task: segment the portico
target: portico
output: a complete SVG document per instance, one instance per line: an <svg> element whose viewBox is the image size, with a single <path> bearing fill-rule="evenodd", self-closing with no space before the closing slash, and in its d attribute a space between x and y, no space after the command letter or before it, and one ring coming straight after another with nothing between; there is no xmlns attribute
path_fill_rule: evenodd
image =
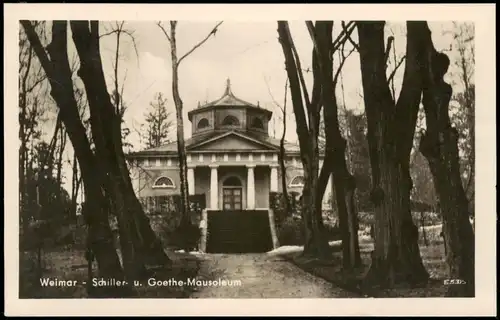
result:
<svg viewBox="0 0 500 320"><path fill-rule="evenodd" d="M207 197L208 210L244 210L265 209L269 207L268 198L269 192L278 192L278 169L277 154L271 156L271 159L276 159L275 163L271 160L266 163L255 163L253 159L253 154L245 155L246 161L241 154L223 154L222 157L227 159L226 163L203 163L189 162L187 175L190 194L206 193ZM234 161L229 160L234 157Z"/></svg>

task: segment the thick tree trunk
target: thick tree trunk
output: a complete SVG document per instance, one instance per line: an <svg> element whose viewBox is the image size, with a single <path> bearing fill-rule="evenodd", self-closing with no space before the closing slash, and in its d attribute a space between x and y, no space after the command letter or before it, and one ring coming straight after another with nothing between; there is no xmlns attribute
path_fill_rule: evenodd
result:
<svg viewBox="0 0 500 320"><path fill-rule="evenodd" d="M333 56L331 50L333 22L317 22L315 29L316 44L318 64L320 72L320 78L323 85L321 91L322 95L326 142L325 155L325 159L320 178L322 183L318 189L318 194L322 199L331 172L333 175L333 179L341 234L343 253L343 264L346 269L357 265L361 262L359 250L359 243L356 222L357 215L353 201L355 185L354 180L347 168L345 157L346 145L346 140L341 136L338 118L338 109L335 92L336 81L333 74Z"/></svg>
<svg viewBox="0 0 500 320"><path fill-rule="evenodd" d="M139 202L134 193L122 147L120 126L121 116L116 113L108 93L100 56L98 21L93 21L89 22L73 21L71 24L74 42L80 58L81 64L78 74L83 81L87 93L91 116L91 126L94 142L96 146L96 155L101 165L98 171L101 175L104 188L111 203L110 208L110 213L117 216L120 230L120 240L125 270L130 279L142 277L145 271L145 265L151 257L160 262L167 262L168 258L151 228Z"/></svg>
<svg viewBox="0 0 500 320"><path fill-rule="evenodd" d="M455 280L459 280L460 284L453 284L449 287L448 296L459 297L475 297L475 279L474 252L475 242L474 233L469 218L470 214L467 197L461 180L458 149L458 133L451 125L448 108L452 92L451 86L444 81L443 77L447 71L450 63L449 59L445 54L437 52L432 44L431 33L427 26L426 34L427 46L425 84L423 95L423 103L426 115L427 131L422 135L420 149L423 155L427 158L433 178L434 184L439 200L443 224L445 243L447 250L446 259L449 266L449 278Z"/></svg>
<svg viewBox="0 0 500 320"><path fill-rule="evenodd" d="M372 192L371 197L375 207L375 249L372 255L372 264L365 280L385 286L392 286L397 283L416 284L427 280L429 276L423 265L418 245L418 230L413 222L410 209L410 201L411 179L409 173L409 160L422 88L422 76L421 63L422 57L421 22L408 22L407 55L403 85L400 96L396 104L392 96L387 82L385 61L386 55L384 44L384 22L357 22L359 38L359 48L364 96L368 125L368 137L372 175Z"/></svg>
<svg viewBox="0 0 500 320"><path fill-rule="evenodd" d="M94 156L91 151L84 127L79 118L77 104L74 96L71 78L71 72L67 55L67 25L65 21L54 21L52 29L52 41L47 50L50 55L50 61L33 27L29 21L21 21L21 22L51 84L51 94L60 109L60 115L65 126L80 163L86 194L86 204L84 213L89 229L89 244L95 255L99 269L99 277L108 280L112 279L122 280L124 276L117 254L114 248L106 210L106 205L104 201L100 183L95 178L96 165ZM101 289L98 295L105 297L121 297L129 295L130 291L125 287L109 286Z"/></svg>
<svg viewBox="0 0 500 320"><path fill-rule="evenodd" d="M308 164L303 166L305 182L302 194L302 218L304 222L305 232L305 241L303 254L306 256L325 258L329 256L329 248L324 233L321 212L321 200L318 196L316 191L318 187L318 175L319 157L316 157L308 155L303 155L303 164Z"/></svg>
<svg viewBox="0 0 500 320"><path fill-rule="evenodd" d="M285 215L287 216L292 214L292 209L290 199L290 197L288 193L287 180L286 173L285 158L286 152L285 154L284 139L284 133L282 139L281 137L280 146L280 156L279 163L281 175L282 192L283 196Z"/></svg>
<svg viewBox="0 0 500 320"><path fill-rule="evenodd" d="M315 74L315 78L311 100L309 98L303 77L298 54L293 42L287 22L283 21L278 21L278 28L279 39L284 53L286 69L290 85L290 89L295 117L297 121L296 131L299 138L300 151L305 182L302 197L302 216L304 227L305 242L304 249L304 255L326 258L330 255L328 244L323 235L321 208L321 201L317 195L319 167L319 148L318 144L320 100L320 92L321 84L317 79L317 71ZM308 116L306 120L305 109ZM305 107L303 100L304 95Z"/></svg>

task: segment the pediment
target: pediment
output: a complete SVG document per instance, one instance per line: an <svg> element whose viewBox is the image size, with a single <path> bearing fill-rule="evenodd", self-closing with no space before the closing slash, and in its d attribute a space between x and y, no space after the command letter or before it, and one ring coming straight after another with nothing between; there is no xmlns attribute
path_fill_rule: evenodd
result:
<svg viewBox="0 0 500 320"><path fill-rule="evenodd" d="M278 148L267 143L242 135L242 134L231 133L229 134L225 134L196 144L188 147L187 149L191 151L234 151L240 150L244 151L255 150L275 150Z"/></svg>

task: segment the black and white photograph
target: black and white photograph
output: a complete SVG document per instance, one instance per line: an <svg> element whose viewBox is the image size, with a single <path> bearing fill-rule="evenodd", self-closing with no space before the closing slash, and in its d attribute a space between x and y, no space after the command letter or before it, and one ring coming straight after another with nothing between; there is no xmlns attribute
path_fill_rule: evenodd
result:
<svg viewBox="0 0 500 320"><path fill-rule="evenodd" d="M16 287L5 286L18 309L31 303L97 301L103 312L114 303L135 304L148 303L140 313L170 315L168 309L153 310L164 298L168 306L182 301L183 312L192 313L199 300L237 299L210 314L254 314L261 300L280 299L280 308L315 299L333 305L324 314L336 315L335 306L349 302L351 315L376 314L403 301L411 305L415 298L446 298L446 306L475 303L475 315L491 312L496 294L489 285L496 283L495 198L495 85L484 81L491 78L495 47L484 59L485 41L494 41L494 36L484 35L485 25L494 29L494 13L477 20L484 8L457 9L456 15L442 7L439 20L432 8L419 15L380 14L369 20L351 14L302 14L264 19L251 16L234 4L208 9L205 17L202 5L186 5L176 19L175 6L135 5L151 14L118 14L125 9L82 4L89 16L54 4L61 11L52 18L10 7L13 12L4 46L14 47L4 75L9 102L5 104L5 160L6 240L5 264L16 263L5 274ZM256 305L229 312L229 305L249 299ZM425 314L439 314L439 302L427 306ZM363 303L379 306L371 314ZM78 307L78 315L96 312ZM302 313L315 314L313 305ZM12 308L12 314L31 312ZM66 310L65 315L77 315L76 310ZM61 306L44 312L62 312Z"/></svg>

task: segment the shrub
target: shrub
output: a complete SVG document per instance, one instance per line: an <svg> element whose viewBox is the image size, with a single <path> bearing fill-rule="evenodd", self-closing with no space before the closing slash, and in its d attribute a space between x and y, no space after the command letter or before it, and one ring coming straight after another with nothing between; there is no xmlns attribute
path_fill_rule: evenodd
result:
<svg viewBox="0 0 500 320"><path fill-rule="evenodd" d="M181 216L179 207L180 203L180 195L153 197L146 197L141 199L141 202L145 208L152 228L161 240L163 244L169 247L179 249L185 249L186 245L189 249L193 249L197 247L200 237L199 223L201 219L201 213L205 206L205 194L190 195L190 206L191 210L190 214L191 222L191 226L181 226Z"/></svg>
<svg viewBox="0 0 500 320"><path fill-rule="evenodd" d="M281 246L288 245L304 245L305 241L304 234L304 228L301 217L287 217L277 228L277 233L279 242ZM340 231L337 224L324 224L324 229L327 242L328 241L340 240Z"/></svg>
<svg viewBox="0 0 500 320"><path fill-rule="evenodd" d="M277 225L281 224L286 218L294 216L300 216L300 194L296 192L290 192L289 196L291 211L293 212L285 212L285 205L283 193L273 192L269 192L269 206L274 211L275 221Z"/></svg>
<svg viewBox="0 0 500 320"><path fill-rule="evenodd" d="M305 240L304 235L303 227L301 219L294 217L286 217L277 228L277 234L279 242L281 246L288 245L304 245Z"/></svg>

